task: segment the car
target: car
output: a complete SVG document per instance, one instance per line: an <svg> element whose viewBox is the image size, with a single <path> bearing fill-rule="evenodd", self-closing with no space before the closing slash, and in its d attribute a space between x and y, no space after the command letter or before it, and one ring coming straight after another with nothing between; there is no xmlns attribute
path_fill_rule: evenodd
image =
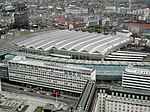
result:
<svg viewBox="0 0 150 112"><path fill-rule="evenodd" d="M14 32L9 32L6 34L8 34L12 35L13 33Z"/></svg>
<svg viewBox="0 0 150 112"><path fill-rule="evenodd" d="M25 31L27 29L20 29L20 31Z"/></svg>
<svg viewBox="0 0 150 112"><path fill-rule="evenodd" d="M24 91L29 91L26 89L24 89Z"/></svg>
<svg viewBox="0 0 150 112"><path fill-rule="evenodd" d="M34 32L34 30L30 29L30 32Z"/></svg>
<svg viewBox="0 0 150 112"><path fill-rule="evenodd" d="M35 92L33 90L29 90L29 92Z"/></svg>
<svg viewBox="0 0 150 112"><path fill-rule="evenodd" d="M60 97L60 92L52 92L52 96L56 97Z"/></svg>
<svg viewBox="0 0 150 112"><path fill-rule="evenodd" d="M45 94L48 96L51 94L47 93Z"/></svg>
<svg viewBox="0 0 150 112"><path fill-rule="evenodd" d="M19 88L19 90L25 90L23 88Z"/></svg>
<svg viewBox="0 0 150 112"><path fill-rule="evenodd" d="M46 95L46 93L42 92L39 93L42 95Z"/></svg>
<svg viewBox="0 0 150 112"><path fill-rule="evenodd" d="M106 32L102 33L105 35L108 35L108 33Z"/></svg>
<svg viewBox="0 0 150 112"><path fill-rule="evenodd" d="M39 89L39 87L36 87L33 89L38 91Z"/></svg>
<svg viewBox="0 0 150 112"><path fill-rule="evenodd" d="M40 92L38 91L35 93L40 94Z"/></svg>

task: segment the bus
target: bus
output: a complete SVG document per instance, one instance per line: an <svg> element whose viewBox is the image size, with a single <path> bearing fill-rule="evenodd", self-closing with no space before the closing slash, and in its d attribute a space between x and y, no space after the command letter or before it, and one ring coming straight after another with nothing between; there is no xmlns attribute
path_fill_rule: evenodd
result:
<svg viewBox="0 0 150 112"><path fill-rule="evenodd" d="M60 92L52 92L52 96L56 97L60 97Z"/></svg>

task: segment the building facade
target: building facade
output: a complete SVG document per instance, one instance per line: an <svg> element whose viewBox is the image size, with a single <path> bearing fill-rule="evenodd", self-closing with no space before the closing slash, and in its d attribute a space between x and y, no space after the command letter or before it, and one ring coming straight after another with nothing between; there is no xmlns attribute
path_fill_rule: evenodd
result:
<svg viewBox="0 0 150 112"><path fill-rule="evenodd" d="M28 29L29 27L29 23L28 16L26 12L21 12L23 13L15 13L14 16L15 24L15 28L22 29Z"/></svg>
<svg viewBox="0 0 150 112"><path fill-rule="evenodd" d="M88 13L88 9L80 7L67 7L69 8L65 8L65 12L67 13L76 14L87 14Z"/></svg>
<svg viewBox="0 0 150 112"><path fill-rule="evenodd" d="M88 17L84 17L84 22L86 23L86 27L96 27L100 25L100 17L98 16L86 16Z"/></svg>
<svg viewBox="0 0 150 112"><path fill-rule="evenodd" d="M109 88L101 87L103 88L99 88L98 96L97 97L97 101L96 105L95 112L150 112L150 92L138 92L138 90L129 90L131 89L126 90L120 87L120 88L115 89L111 87Z"/></svg>
<svg viewBox="0 0 150 112"><path fill-rule="evenodd" d="M7 64L0 63L0 78L8 79L8 71Z"/></svg>
<svg viewBox="0 0 150 112"><path fill-rule="evenodd" d="M129 24L128 28L130 32L135 33L145 33L149 34L150 32L150 24L149 23L145 23L135 22L136 23L132 22L134 23L129 23Z"/></svg>
<svg viewBox="0 0 150 112"><path fill-rule="evenodd" d="M125 68L125 72L122 77L122 86L125 87L133 88L137 89L150 90L149 86L150 84L149 75L150 77L150 70L148 69L143 69L135 67L134 67L131 65Z"/></svg>
<svg viewBox="0 0 150 112"><path fill-rule="evenodd" d="M40 86L62 91L64 91L76 93L82 93L83 90L86 84L87 80L91 79L92 80L96 80L96 72L94 69L77 67L59 64L60 65L53 63L49 63L41 61L34 60L26 58L19 56L17 56L8 62L8 66L9 80L12 81L28 84Z"/></svg>

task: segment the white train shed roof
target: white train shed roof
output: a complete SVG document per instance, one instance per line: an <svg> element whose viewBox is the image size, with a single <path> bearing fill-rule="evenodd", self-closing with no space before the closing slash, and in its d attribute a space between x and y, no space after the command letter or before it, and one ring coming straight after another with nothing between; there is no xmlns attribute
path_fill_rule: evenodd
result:
<svg viewBox="0 0 150 112"><path fill-rule="evenodd" d="M50 32L48 32L44 34L38 35L23 41L16 43L17 46L28 48L32 48L36 50L41 49L45 51L47 51L53 48L55 48L59 50L73 51L78 52L85 52L91 54L96 54L105 55L105 53L110 52L110 50L117 48L120 48L120 46L128 43L131 41L130 37L125 36L109 35L105 35L101 34L84 32L80 31L79 31L59 30L58 31Z"/></svg>

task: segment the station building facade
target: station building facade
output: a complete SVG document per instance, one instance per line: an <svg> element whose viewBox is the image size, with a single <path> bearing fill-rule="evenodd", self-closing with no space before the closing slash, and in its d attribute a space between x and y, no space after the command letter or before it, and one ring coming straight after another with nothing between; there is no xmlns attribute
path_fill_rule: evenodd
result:
<svg viewBox="0 0 150 112"><path fill-rule="evenodd" d="M96 80L96 70L91 68L84 68L72 66L61 64L50 63L42 61L37 61L20 56L17 56L8 62L8 66L9 80L12 81L28 84L35 85L52 89L66 91L74 93L82 93L83 90L88 80Z"/></svg>

